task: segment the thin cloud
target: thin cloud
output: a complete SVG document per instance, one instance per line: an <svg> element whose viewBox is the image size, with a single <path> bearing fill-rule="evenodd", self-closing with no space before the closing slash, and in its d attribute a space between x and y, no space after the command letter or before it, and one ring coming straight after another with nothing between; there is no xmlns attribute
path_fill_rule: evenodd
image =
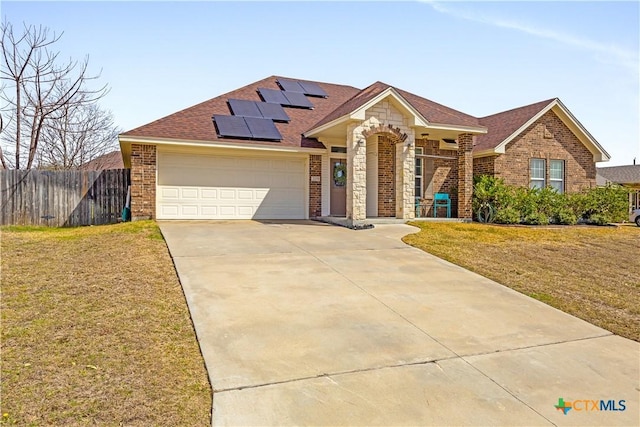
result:
<svg viewBox="0 0 640 427"><path fill-rule="evenodd" d="M492 16L485 15L474 11L473 13L462 10L452 9L438 2L423 0L423 2L431 6L435 11L458 18L503 28L514 30L534 36L551 40L570 46L589 51L597 55L601 58L611 58L616 63L632 69L637 72L639 67L638 53L634 51L623 48L614 44L606 44L573 35L535 26L512 20L508 20Z"/></svg>

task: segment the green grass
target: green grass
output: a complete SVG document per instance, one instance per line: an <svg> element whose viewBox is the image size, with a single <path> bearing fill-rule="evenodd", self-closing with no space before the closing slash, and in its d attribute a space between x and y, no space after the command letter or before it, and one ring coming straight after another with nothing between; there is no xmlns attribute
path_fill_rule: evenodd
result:
<svg viewBox="0 0 640 427"><path fill-rule="evenodd" d="M211 390L183 294L161 233L155 223L148 221L114 225L76 228L5 227L1 229L1 341L2 363L1 369L2 423L21 425L210 425Z"/></svg>
<svg viewBox="0 0 640 427"><path fill-rule="evenodd" d="M405 242L498 282L504 285L617 334L640 342L640 237L640 229L634 225L615 227L562 226L558 227L534 227L489 225L483 224L415 222L411 224L420 228L420 232L404 237Z"/></svg>

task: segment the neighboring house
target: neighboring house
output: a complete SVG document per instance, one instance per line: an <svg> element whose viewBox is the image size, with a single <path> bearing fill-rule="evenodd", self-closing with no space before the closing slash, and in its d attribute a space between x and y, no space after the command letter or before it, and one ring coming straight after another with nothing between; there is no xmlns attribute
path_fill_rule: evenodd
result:
<svg viewBox="0 0 640 427"><path fill-rule="evenodd" d="M621 185L630 189L629 199L630 205L630 212L636 209L640 209L640 165L626 165L622 166L618 166L597 168L597 185L603 186L611 183Z"/></svg>
<svg viewBox="0 0 640 427"><path fill-rule="evenodd" d="M447 193L452 201L452 216L467 219L472 217L473 174L486 173L502 177L509 183L539 187L550 185L561 191L575 191L595 185L595 163L608 160L609 156L557 98L483 118L477 118L378 81L362 90L353 87L272 76L121 134L120 141L125 166L132 169L132 218L185 219L300 219L327 216L343 216L352 224L362 223L368 217L415 218L417 199L428 212L435 193Z"/></svg>
<svg viewBox="0 0 640 427"><path fill-rule="evenodd" d="M113 151L106 154L100 156L84 164L80 165L79 170L98 170L119 169L123 169L124 167L123 159L121 151Z"/></svg>

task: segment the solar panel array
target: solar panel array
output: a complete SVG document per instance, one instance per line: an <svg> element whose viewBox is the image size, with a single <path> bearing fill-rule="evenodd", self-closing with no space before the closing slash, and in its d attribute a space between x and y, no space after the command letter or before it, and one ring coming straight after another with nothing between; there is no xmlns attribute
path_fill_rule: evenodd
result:
<svg viewBox="0 0 640 427"><path fill-rule="evenodd" d="M262 88L259 88L258 91L263 100L268 103L280 104L285 107L292 107L312 109L313 105L302 92L290 92L278 90Z"/></svg>
<svg viewBox="0 0 640 427"><path fill-rule="evenodd" d="M223 137L242 138L279 141L283 138L271 119L249 117L214 115L213 118L219 136Z"/></svg>
<svg viewBox="0 0 640 427"><path fill-rule="evenodd" d="M275 121L288 122L290 119L284 110L281 105L270 103L236 99L229 99L228 101L232 114L236 116L272 119Z"/></svg>
<svg viewBox="0 0 640 427"><path fill-rule="evenodd" d="M276 81L283 90L278 90L263 88L258 88L258 93L264 102L238 99L229 99L228 104L232 115L216 115L212 117L218 136L222 137L276 141L281 141L282 137L274 122L289 122L290 118L282 107L313 109L313 104L308 100L307 96L327 98L327 94L317 83L280 79Z"/></svg>
<svg viewBox="0 0 640 427"><path fill-rule="evenodd" d="M328 94L316 83L312 82L307 82L290 80L284 79L280 79L276 81L285 91L290 92L295 92L310 96L327 98Z"/></svg>

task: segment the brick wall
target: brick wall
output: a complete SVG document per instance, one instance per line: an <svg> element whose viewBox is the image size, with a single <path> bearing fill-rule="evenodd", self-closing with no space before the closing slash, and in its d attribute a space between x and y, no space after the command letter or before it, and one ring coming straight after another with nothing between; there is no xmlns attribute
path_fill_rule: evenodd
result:
<svg viewBox="0 0 640 427"><path fill-rule="evenodd" d="M132 144L131 149L131 210L132 220L148 219L155 218L156 198L156 146L152 145Z"/></svg>
<svg viewBox="0 0 640 427"><path fill-rule="evenodd" d="M488 157L473 158L473 172L474 176L487 175L493 176L495 172L494 169L494 164L497 156L486 156Z"/></svg>
<svg viewBox="0 0 640 427"><path fill-rule="evenodd" d="M309 160L309 218L321 217L322 191L322 172L321 174L322 166L322 155L310 155Z"/></svg>
<svg viewBox="0 0 640 427"><path fill-rule="evenodd" d="M507 145L505 154L495 157L495 175L504 179L507 184L529 187L529 159L534 158L546 159L546 182L549 183L549 160L565 160L565 188L567 192L577 192L583 189L595 186L596 167L591 153L553 112L549 111ZM475 163L481 159L474 159Z"/></svg>
<svg viewBox="0 0 640 427"><path fill-rule="evenodd" d="M420 139L416 141L416 148L421 147L424 154L451 157L455 159L434 159L434 173L432 185L433 193L447 193L451 199L451 217L457 217L457 202L458 198L457 189L457 175L458 167L456 159L457 155L456 150L439 149L439 140L432 140ZM429 216L433 215L432 210L433 200L427 200L423 203L424 207L424 214ZM426 188L428 182L424 181L423 186ZM442 210L438 213L442 214Z"/></svg>
<svg viewBox="0 0 640 427"><path fill-rule="evenodd" d="M395 171L395 147L391 139L387 136L380 136L377 138L378 148L378 217L395 217L395 179L394 175Z"/></svg>

